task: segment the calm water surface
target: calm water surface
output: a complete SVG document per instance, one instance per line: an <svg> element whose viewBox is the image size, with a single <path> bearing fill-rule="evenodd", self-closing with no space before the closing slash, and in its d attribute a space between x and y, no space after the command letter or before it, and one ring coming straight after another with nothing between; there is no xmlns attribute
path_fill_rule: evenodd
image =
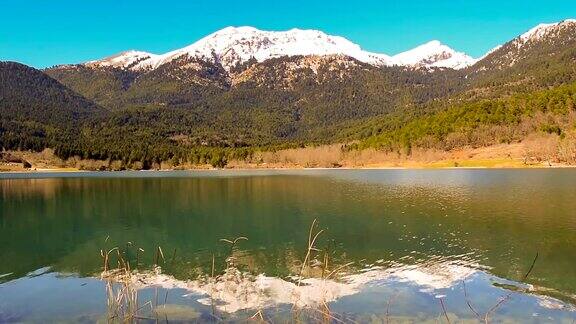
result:
<svg viewBox="0 0 576 324"><path fill-rule="evenodd" d="M142 283L139 300L155 300L160 288L161 319L202 322L215 320L214 299L220 321L241 321L261 309L268 320L287 320L291 305L270 286L244 294L267 294L256 299L249 297L212 296L212 304L206 303L207 292L198 287L197 278L212 273L212 259L217 274L227 268L226 258L232 255L235 269L242 273L262 276L245 280L256 282L276 278L274 282L294 283L306 254L310 226L315 218L322 231L315 246L322 252L313 253L313 266L304 273L307 278L322 277L320 265L329 260L328 270L350 263L333 281L340 288L327 288L324 297L335 317L342 321L364 322L445 320L440 301L453 321L479 318L467 307L465 295L482 316L504 296L510 297L490 315L495 321L550 322L572 322L576 316L576 170L366 170L158 172L47 174L0 174L0 322L34 322L55 321L90 322L107 320L105 283L98 278L104 265L99 251L119 246L138 271L144 273L152 269L158 245L165 256L159 260L161 276L170 283L152 285L154 278ZM246 236L233 249L220 239ZM538 253L536 263L525 284L519 283ZM314 281L303 283L314 290ZM230 306L235 301L246 307Z"/></svg>

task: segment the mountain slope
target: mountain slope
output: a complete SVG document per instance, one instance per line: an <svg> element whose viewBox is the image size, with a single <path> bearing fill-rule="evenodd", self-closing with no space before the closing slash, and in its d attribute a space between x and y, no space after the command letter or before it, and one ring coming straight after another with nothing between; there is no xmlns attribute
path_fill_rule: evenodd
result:
<svg viewBox="0 0 576 324"><path fill-rule="evenodd" d="M83 65L65 65L55 68L47 69L44 72L76 92L92 100L105 107L112 109L120 107L119 96L131 86L140 73L125 69L111 66L106 66L95 68Z"/></svg>
<svg viewBox="0 0 576 324"><path fill-rule="evenodd" d="M77 133L81 124L87 119L104 115L105 111L90 101L72 91L57 81L40 71L21 64L10 62L0 62L0 148L39 149L48 146L55 146L73 133Z"/></svg>
<svg viewBox="0 0 576 324"><path fill-rule="evenodd" d="M495 49L472 66L465 70L469 77L474 80L474 87L489 89L496 95L525 90L533 90L543 87L558 85L570 82L576 81L576 20L566 20L558 23L539 25L509 42Z"/></svg>
<svg viewBox="0 0 576 324"><path fill-rule="evenodd" d="M206 117L237 110L244 107L240 114L266 109L271 115L274 111L292 111L290 115L299 116L308 122L297 121L297 129L332 126L347 119L357 119L393 111L407 104L417 104L445 97L459 91L464 81L451 69L431 73L426 70L416 70L399 67L384 67L378 68L343 55L326 56L304 56L282 57L259 62L254 60L227 72L222 66L185 56L150 71L136 72L110 67L97 69L81 66L51 69L46 72L80 93L111 109L120 110L130 107L152 107L165 109L176 107L199 111ZM92 76L102 74L110 87L105 96L93 93L90 84L95 83ZM122 89L120 76L130 72L136 76ZM314 117L307 114L314 110ZM195 67L186 69L181 66Z"/></svg>
<svg viewBox="0 0 576 324"><path fill-rule="evenodd" d="M80 120L101 112L102 109L83 97L77 94L43 72L18 63L8 62L0 62L0 109L3 118L23 119L28 121L32 120L44 123L55 124L65 124L74 123Z"/></svg>

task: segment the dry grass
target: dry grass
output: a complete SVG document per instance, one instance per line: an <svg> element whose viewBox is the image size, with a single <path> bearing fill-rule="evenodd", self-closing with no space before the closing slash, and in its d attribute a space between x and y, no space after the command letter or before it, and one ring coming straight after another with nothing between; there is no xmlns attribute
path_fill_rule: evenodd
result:
<svg viewBox="0 0 576 324"><path fill-rule="evenodd" d="M274 152L260 152L254 155L250 161L230 161L228 168L341 168L447 168L459 167L476 168L514 168L537 167L564 166L576 165L576 132L565 133L561 136L539 132L534 132L524 136L522 141L505 143L480 145L476 147L462 146L448 150L416 147L411 150L410 154L369 149L350 151L343 150L341 144L285 150Z"/></svg>
<svg viewBox="0 0 576 324"><path fill-rule="evenodd" d="M107 312L107 317L108 321L112 321L131 322L140 318L139 311L149 303L139 306L137 289L132 285L132 274L129 263L125 261L119 248L115 247L107 251L101 250L101 255L103 259L103 271L100 278L106 282ZM117 260L118 267L114 269L110 269L110 254L117 253Z"/></svg>
<svg viewBox="0 0 576 324"><path fill-rule="evenodd" d="M115 322L132 323L145 319L150 320L159 319L155 311L158 306L158 291L156 290L155 304L150 300L140 304L139 298L138 289L134 284L136 271L131 266L130 261L125 258L127 250L133 248L136 256L135 267L137 269L139 265L140 253L145 251L142 248L136 247L129 241L124 250L119 247L114 247L110 249L100 249L103 264L102 266L103 270L100 277L105 283L106 289L107 311L107 322ZM158 245L155 263L158 261L158 255L163 255L160 247ZM168 296L168 290L164 299L166 304ZM109 237L107 237L105 243L108 241ZM115 263L111 263L114 259Z"/></svg>
<svg viewBox="0 0 576 324"><path fill-rule="evenodd" d="M314 274L320 274L320 278L324 281L326 287L326 281L336 277L340 272L354 264L354 262L347 263L330 270L330 255L326 250L322 250L317 247L318 239L324 230L318 228L318 222L314 218L309 230L306 252L299 271L297 282L297 287L302 286L302 280L306 277L314 277ZM293 319L298 322L302 321L307 322L313 320L319 323L338 323L355 322L350 319L335 313L330 309L328 299L324 292L323 300L318 306L305 309L297 308L298 302L297 298L293 302L292 313ZM322 262L318 262L319 256L322 256ZM315 271L315 268L320 268L320 271ZM298 296L294 292L293 296Z"/></svg>
<svg viewBox="0 0 576 324"><path fill-rule="evenodd" d="M226 261L227 269L235 267L237 261L235 255L234 257L234 252L235 248L238 243L239 242L243 240L248 240L248 238L246 237L240 236L242 237L238 237L231 240L227 239L220 239L220 241L230 245L229 255L225 261ZM214 258L213 256L212 264L212 268L214 268ZM214 269L212 269L212 277L213 275Z"/></svg>
<svg viewBox="0 0 576 324"><path fill-rule="evenodd" d="M19 172L28 171L21 165L23 164L9 163L0 163L0 172Z"/></svg>

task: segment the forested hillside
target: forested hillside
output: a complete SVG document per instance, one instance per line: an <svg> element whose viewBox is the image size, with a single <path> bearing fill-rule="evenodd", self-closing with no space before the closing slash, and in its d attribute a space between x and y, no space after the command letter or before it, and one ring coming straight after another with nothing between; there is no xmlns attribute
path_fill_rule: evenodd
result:
<svg viewBox="0 0 576 324"><path fill-rule="evenodd" d="M67 143L75 141L84 122L91 118L103 118L106 114L105 110L59 83L42 72L18 63L0 62L0 146L5 149L32 150L40 150L46 147L54 147Z"/></svg>
<svg viewBox="0 0 576 324"><path fill-rule="evenodd" d="M522 140L529 132L539 131L556 134L561 137L576 130L576 83L572 83L545 90L516 94L505 98L493 99L485 99L452 105L445 109L407 120L391 119L384 127L354 146L358 148L364 148L371 147L388 150L398 150L408 152L412 147L435 148L447 150L467 146L481 146L504 142L508 143ZM522 122L530 122L527 129Z"/></svg>

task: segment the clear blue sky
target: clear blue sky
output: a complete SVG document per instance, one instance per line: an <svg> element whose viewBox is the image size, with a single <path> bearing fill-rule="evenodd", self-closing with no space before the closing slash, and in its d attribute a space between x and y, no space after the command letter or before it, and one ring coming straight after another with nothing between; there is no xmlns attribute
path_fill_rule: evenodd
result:
<svg viewBox="0 0 576 324"><path fill-rule="evenodd" d="M408 0L399 1L385 0L376 1L346 0L317 1L309 0L263 1L219 0L166 0L158 1L144 0L136 1L114 0L0 0L0 60L13 60L37 67L42 67L66 63L76 63L99 58L130 49L161 53L188 45L208 34L226 26L252 26L266 30L284 30L296 27L304 29L318 29L331 34L343 36L371 51L395 54L436 38L456 49L478 57L495 46L508 40L541 22L553 22L568 18L576 18L576 0L430 0L426 1Z"/></svg>

